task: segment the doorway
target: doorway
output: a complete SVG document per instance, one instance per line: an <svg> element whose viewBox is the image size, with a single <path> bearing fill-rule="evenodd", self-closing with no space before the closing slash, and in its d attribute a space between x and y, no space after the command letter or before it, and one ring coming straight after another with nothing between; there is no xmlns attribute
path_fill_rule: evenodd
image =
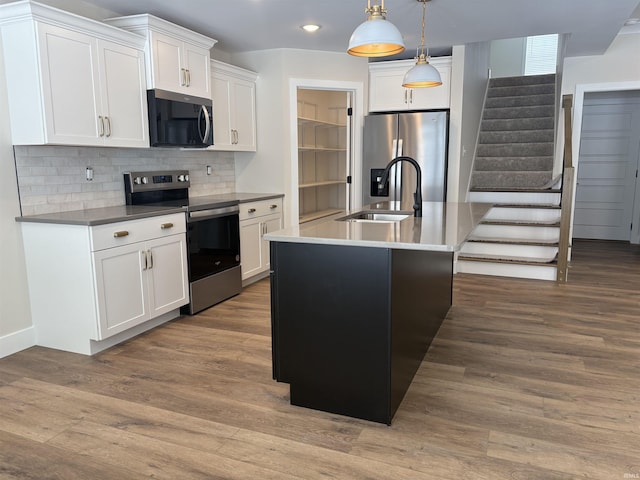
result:
<svg viewBox="0 0 640 480"><path fill-rule="evenodd" d="M364 110L364 86L362 82L289 78L290 158L291 177L289 195L291 202L291 224L303 222L309 222L317 219L328 218L332 211L339 212L360 206L361 184L355 172L359 172L362 166L362 146ZM328 189L338 190L338 195L330 198L343 198L336 208L328 204L326 195L321 192L319 197L312 194L313 190L319 191L326 186L312 184L321 182L322 176L316 176L314 180L311 174L316 172L314 163L318 160L312 157L331 156L331 151L313 151L315 147L310 149L309 155L305 150L306 143L317 133L316 141L329 141L330 137L328 132L314 132L310 138L308 133L299 130L299 124L305 124L308 118L326 119L330 130L337 126L337 130L344 129L338 136L338 151L333 153L343 157L342 165L338 162L339 169L318 171L329 182L336 182L335 186L327 185ZM337 98L336 104L332 101L325 104L333 106L324 114L313 105L317 102L312 97L322 97L324 93ZM305 166L306 157L313 158Z"/></svg>
<svg viewBox="0 0 640 480"><path fill-rule="evenodd" d="M352 135L353 130L352 121L353 103L352 92L348 91L301 88L297 88L297 134L299 223L304 223L347 211L351 207Z"/></svg>
<svg viewBox="0 0 640 480"><path fill-rule="evenodd" d="M575 238L630 241L634 243L639 243L638 229L640 225L640 183L638 177L640 163L640 90L585 92L582 113L582 126L580 139L573 234Z"/></svg>

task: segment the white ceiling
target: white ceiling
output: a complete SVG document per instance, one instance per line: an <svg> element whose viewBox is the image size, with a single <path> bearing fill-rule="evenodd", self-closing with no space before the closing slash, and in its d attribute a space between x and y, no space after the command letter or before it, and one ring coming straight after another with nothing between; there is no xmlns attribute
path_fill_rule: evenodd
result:
<svg viewBox="0 0 640 480"><path fill-rule="evenodd" d="M150 13L194 30L218 40L216 48L228 53L277 48L295 48L332 51L345 51L352 31L365 19L366 0L87 0L83 2L123 15ZM437 52L438 48L475 42L552 33L571 33L566 54L570 56L603 54L627 19L640 15L640 0L433 0L427 3L427 45ZM407 47L406 57L412 57L420 43L422 4L419 0L387 0L385 5L388 10L387 19L396 25L404 36ZM299 27L306 23L316 23L323 27L314 34L306 34Z"/></svg>

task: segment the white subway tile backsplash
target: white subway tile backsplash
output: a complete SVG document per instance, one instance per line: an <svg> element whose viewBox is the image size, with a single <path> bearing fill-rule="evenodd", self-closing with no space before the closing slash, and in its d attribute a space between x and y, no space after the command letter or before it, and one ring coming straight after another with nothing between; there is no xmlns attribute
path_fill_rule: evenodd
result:
<svg viewBox="0 0 640 480"><path fill-rule="evenodd" d="M14 148L22 215L31 215L89 208L124 205L124 194L123 173L129 171L189 169L192 187L189 192L193 196L235 192L235 174L233 153L171 149L136 149L47 146L16 146ZM85 170L90 165L94 171L93 181L86 181ZM212 175L206 175L206 165L212 165Z"/></svg>

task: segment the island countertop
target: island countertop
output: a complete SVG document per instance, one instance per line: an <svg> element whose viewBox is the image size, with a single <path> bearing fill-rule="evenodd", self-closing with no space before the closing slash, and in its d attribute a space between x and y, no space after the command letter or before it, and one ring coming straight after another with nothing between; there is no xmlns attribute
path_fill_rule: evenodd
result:
<svg viewBox="0 0 640 480"><path fill-rule="evenodd" d="M411 205L402 205L398 202L380 202L349 212L344 216L349 216L359 212L404 212L409 216L399 221L388 222L336 220L334 216L322 222L315 222L308 225L304 224L269 233L264 236L265 240L280 242L308 243L334 245L348 245L369 247L456 252L492 206L490 204L476 203L423 202L422 217L414 218Z"/></svg>

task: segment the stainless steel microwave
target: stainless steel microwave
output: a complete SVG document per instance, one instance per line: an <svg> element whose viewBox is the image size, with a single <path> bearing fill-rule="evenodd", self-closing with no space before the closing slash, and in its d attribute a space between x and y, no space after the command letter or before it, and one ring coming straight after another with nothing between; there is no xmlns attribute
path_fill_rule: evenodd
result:
<svg viewBox="0 0 640 480"><path fill-rule="evenodd" d="M150 146L155 147L180 147L203 148L213 145L212 100L203 98L190 96L162 90L155 89L147 91L149 123Z"/></svg>

